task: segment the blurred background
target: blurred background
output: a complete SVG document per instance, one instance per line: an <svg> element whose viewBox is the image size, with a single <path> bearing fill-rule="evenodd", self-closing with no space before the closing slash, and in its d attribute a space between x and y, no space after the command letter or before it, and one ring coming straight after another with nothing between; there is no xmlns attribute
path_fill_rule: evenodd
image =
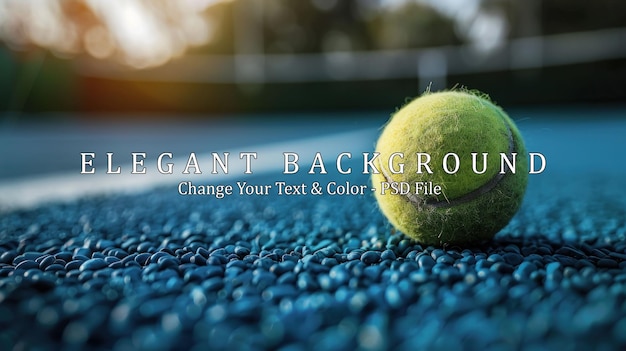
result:
<svg viewBox="0 0 626 351"><path fill-rule="evenodd" d="M56 347L51 337L71 348L160 349L174 345L207 345L206 336L246 348L277 347L310 335L333 350L357 335L363 349L406 348L454 349L456 345L478 349L515 347L568 350L626 346L625 271L626 243L626 0L0 0L0 277L0 305L0 349L17 339L16 349ZM405 270L385 259L379 267L338 270L340 278L323 280L319 252L353 252L354 246L376 251L388 242L406 257L423 249L389 234L371 193L357 197L253 197L233 200L178 195L177 182L191 180L197 184L231 184L241 180L254 184L327 182L371 184L368 176L359 171L361 153L373 151L381 127L401 104L429 89L433 91L463 86L486 92L515 119L529 151L542 153L547 159L546 172L532 176L519 214L493 243L472 252L487 266L462 262L458 271L437 258L438 269ZM35 272L50 257L34 259L35 250L50 253L66 250L97 257L137 251L138 243L170 248L177 254L205 244L214 254L219 246L240 246L240 238L265 252L311 252L299 267L275 280L276 271L266 272L269 254L254 262L254 273L238 264L216 275L210 270L185 275L185 284L171 269L171 258L143 270L125 264L90 274L92 266L81 263L81 275L55 280ZM253 151L259 154L254 176L245 175L235 162L230 174L210 174L211 152L226 152L236 163L239 152ZM298 152L302 166L298 175L282 175L282 152ZM353 152L353 174L345 175L333 171L335 156L344 151ZM158 174L156 160L161 152L173 152L174 175ZM322 152L329 175L306 174L315 152ZM205 174L196 176L181 173L190 153L195 152ZM146 152L146 174L131 174L131 152ZM81 152L95 152L96 175L81 174ZM112 168L121 167L121 174L106 174L108 152L115 154ZM138 196L97 196L139 190ZM26 250L20 269L9 266ZM396 318L392 311L406 311L410 318ZM478 337L474 325L488 326ZM351 313L329 319L326 313ZM397 326L415 326L411 332Z"/></svg>
<svg viewBox="0 0 626 351"><path fill-rule="evenodd" d="M359 0L129 0L118 2L102 0L0 0L0 109L3 121L48 119L114 117L154 118L182 114L198 118L222 114L383 110L392 111L406 99L420 94L429 87L435 90L461 85L488 92L496 102L507 106L520 105L622 104L626 99L626 2L618 0Z"/></svg>
<svg viewBox="0 0 626 351"><path fill-rule="evenodd" d="M72 194L123 183L120 177L91 178L78 175L81 151L98 153L94 164L101 172L106 166L105 152L116 152L116 162L128 170L130 152L148 152L148 159L167 150L181 157L192 152L257 149L279 142L282 149L320 150L324 146L333 154L350 146L361 152L372 151L380 126L405 102L429 89L433 91L461 86L484 91L509 112L523 132L529 150L544 153L549 161L547 173L579 173L580 159L593 160L587 169L606 174L625 167L614 162L622 156L626 114L626 1L615 0L305 0L0 0L0 206L14 205L32 195L35 203L47 192L66 191ZM146 177L132 178L131 187L148 182ZM339 133L348 133L345 138L326 139Z"/></svg>

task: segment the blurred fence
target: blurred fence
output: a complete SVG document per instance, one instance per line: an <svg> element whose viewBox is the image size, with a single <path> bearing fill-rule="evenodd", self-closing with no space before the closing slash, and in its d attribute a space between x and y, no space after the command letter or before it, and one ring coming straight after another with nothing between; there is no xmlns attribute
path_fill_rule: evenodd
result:
<svg viewBox="0 0 626 351"><path fill-rule="evenodd" d="M335 52L304 54L253 54L219 55L200 54L188 55L163 66L152 69L137 71L113 64L105 64L101 61L83 59L78 66L79 73L87 76L128 80L195 83L283 83L376 80L414 78L419 79L421 89L432 83L433 87L446 88L448 74L473 74L498 71L534 69L538 68L626 58L626 27L594 31L522 38L509 41L505 46L487 55L467 45L404 50L355 52Z"/></svg>
<svg viewBox="0 0 626 351"><path fill-rule="evenodd" d="M205 0L201 1L131 0L119 5L104 1L50 1L39 7L35 1L0 0L0 37L15 54L0 49L0 110L31 112L54 111L133 111L237 113L288 110L304 111L387 108L398 105L399 97L414 97L428 88L439 90L460 84L491 93L501 103L523 103L626 102L626 47L625 4L604 0L592 6L583 0L571 0L566 3L536 0L514 1L408 0L386 1L362 0L314 0L295 2L288 0Z"/></svg>

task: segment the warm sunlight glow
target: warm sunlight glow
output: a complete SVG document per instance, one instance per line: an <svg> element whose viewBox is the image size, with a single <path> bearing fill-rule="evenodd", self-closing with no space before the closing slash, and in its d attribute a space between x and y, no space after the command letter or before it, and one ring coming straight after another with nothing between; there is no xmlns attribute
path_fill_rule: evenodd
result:
<svg viewBox="0 0 626 351"><path fill-rule="evenodd" d="M73 54L84 52L98 59L114 58L123 63L136 68L145 68L161 65L173 58L182 55L189 47L205 44L211 39L214 28L205 12L213 5L224 0L128 0L116 2L102 0L0 0L0 39L15 49L25 49L32 45L46 48L61 54Z"/></svg>

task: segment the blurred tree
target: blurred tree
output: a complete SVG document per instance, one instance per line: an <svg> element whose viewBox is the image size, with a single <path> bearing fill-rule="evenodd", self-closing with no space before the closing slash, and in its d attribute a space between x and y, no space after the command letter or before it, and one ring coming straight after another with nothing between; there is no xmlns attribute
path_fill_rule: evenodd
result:
<svg viewBox="0 0 626 351"><path fill-rule="evenodd" d="M216 25L208 20L207 14L216 0L194 1L146 0L129 0L118 3L103 1L69 0L32 1L12 0L2 0L0 4L0 39L13 49L26 50L34 46L44 48L58 55L65 56L86 53L98 59L112 59L135 68L144 68L162 65L170 60L183 54L188 48L205 44L213 38Z"/></svg>
<svg viewBox="0 0 626 351"><path fill-rule="evenodd" d="M626 1L620 0L598 0L594 1L578 0L543 0L541 4L543 35L562 33L584 31L615 27L626 27Z"/></svg>
<svg viewBox="0 0 626 351"><path fill-rule="evenodd" d="M445 17L431 7L417 2L406 2L402 5L390 9L380 8L376 11L372 11L367 17L367 25L368 35L372 38L374 49L400 49L428 47L459 44L461 41L455 33L453 20Z"/></svg>
<svg viewBox="0 0 626 351"><path fill-rule="evenodd" d="M266 0L266 14L264 24L264 30L266 46L266 51L272 53L301 53L320 52L332 50L364 50L370 47L365 22L359 17L357 0L331 1L326 1L327 6L320 8L321 0L311 1Z"/></svg>

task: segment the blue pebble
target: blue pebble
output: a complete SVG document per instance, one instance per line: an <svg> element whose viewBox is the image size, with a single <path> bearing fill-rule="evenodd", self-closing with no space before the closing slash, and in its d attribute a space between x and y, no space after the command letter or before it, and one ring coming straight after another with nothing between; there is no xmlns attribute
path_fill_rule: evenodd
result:
<svg viewBox="0 0 626 351"><path fill-rule="evenodd" d="M240 257L243 257L250 254L250 252L251 252L249 248L242 246L239 246L235 247L233 252Z"/></svg>
<svg viewBox="0 0 626 351"><path fill-rule="evenodd" d="M524 261L524 257L518 253L515 253L510 252L506 253L502 256L505 262L510 265L515 266L516 266L520 264Z"/></svg>
<svg viewBox="0 0 626 351"><path fill-rule="evenodd" d="M503 257L500 255L496 253L489 255L489 258L488 256L487 261L494 263L497 262L503 262L505 261Z"/></svg>
<svg viewBox="0 0 626 351"><path fill-rule="evenodd" d="M221 267L211 266L202 266L204 267L199 267L194 269L194 271L201 272L203 275L203 279L206 279L214 277L220 277L223 275L224 271L225 270Z"/></svg>
<svg viewBox="0 0 626 351"><path fill-rule="evenodd" d="M44 270L49 266L55 262L56 260L54 256L46 256L46 257L39 261L39 268L42 270Z"/></svg>
<svg viewBox="0 0 626 351"><path fill-rule="evenodd" d="M436 261L438 258L443 256L447 254L446 253L444 250L440 249L434 249L431 253L431 257Z"/></svg>
<svg viewBox="0 0 626 351"><path fill-rule="evenodd" d="M90 258L86 256L80 255L74 255L73 258L73 260L80 261L84 261L82 262L89 260Z"/></svg>
<svg viewBox="0 0 626 351"><path fill-rule="evenodd" d="M517 245L513 244L509 244L504 247L504 251L513 253L520 254L521 252L520 248Z"/></svg>
<svg viewBox="0 0 626 351"><path fill-rule="evenodd" d="M262 253L261 257L271 259L269 260L278 261L279 259L279 255L273 252L267 252L263 254Z"/></svg>
<svg viewBox="0 0 626 351"><path fill-rule="evenodd" d="M363 275L364 274L364 270L366 266L362 261L358 260L359 261L352 261L347 263L346 266L351 272L351 274L357 277L359 277Z"/></svg>
<svg viewBox="0 0 626 351"><path fill-rule="evenodd" d="M158 260L158 264L160 269L177 268L179 264L179 262L176 258L169 256L171 257L162 257Z"/></svg>
<svg viewBox="0 0 626 351"><path fill-rule="evenodd" d="M289 284L279 284L270 286L263 291L262 296L265 300L270 300L279 301L284 298L293 297L297 296L298 292L293 285Z"/></svg>
<svg viewBox="0 0 626 351"><path fill-rule="evenodd" d="M38 258L44 255L44 253L43 252L35 251L27 251L17 257L21 257L27 260L31 260L35 261Z"/></svg>
<svg viewBox="0 0 626 351"><path fill-rule="evenodd" d="M55 254L54 253L54 257L57 259L60 259L65 261L68 262L72 260L72 256L73 256L72 252L68 251L62 251Z"/></svg>
<svg viewBox="0 0 626 351"><path fill-rule="evenodd" d="M444 254L443 254L436 259L436 263L440 263L448 265L453 265L455 262L454 257L453 259L450 255Z"/></svg>
<svg viewBox="0 0 626 351"><path fill-rule="evenodd" d="M334 290L334 289L336 285L332 278L329 275L325 274L322 274L318 275L317 280L319 285L322 290Z"/></svg>
<svg viewBox="0 0 626 351"><path fill-rule="evenodd" d="M366 264L373 264L377 263L381 260L380 253L376 251L367 251L361 255L361 261L365 263Z"/></svg>
<svg viewBox="0 0 626 351"><path fill-rule="evenodd" d="M183 277L183 278L185 282L203 281L204 277L202 273L198 272L194 269L189 269L191 270L186 271Z"/></svg>
<svg viewBox="0 0 626 351"><path fill-rule="evenodd" d="M148 261L150 263L158 263L158 260L163 257L173 257L173 256L166 252L160 251L157 252L151 255Z"/></svg>
<svg viewBox="0 0 626 351"><path fill-rule="evenodd" d="M44 270L47 272L65 271L65 267L63 265L54 263L45 268Z"/></svg>
<svg viewBox="0 0 626 351"><path fill-rule="evenodd" d="M197 254L195 254L189 258L189 262L195 264L199 266L203 266L207 264L216 265L221 265L223 262L215 257L209 257L209 259L205 259L202 255L195 253ZM214 260L218 262L214 264Z"/></svg>
<svg viewBox="0 0 626 351"><path fill-rule="evenodd" d="M330 267L317 263L310 262L309 264L305 264L303 265L303 269L314 274L322 273L324 272L328 272L330 268Z"/></svg>
<svg viewBox="0 0 626 351"><path fill-rule="evenodd" d="M349 279L349 274L344 265L338 265L334 267L329 271L329 277L334 281L336 285L342 285L346 283Z"/></svg>
<svg viewBox="0 0 626 351"><path fill-rule="evenodd" d="M626 253L614 252L613 251L608 254L611 258L622 261L626 261Z"/></svg>
<svg viewBox="0 0 626 351"><path fill-rule="evenodd" d="M383 271L382 267L379 265L372 265L374 266L369 266L365 267L363 272L365 277L367 277L370 281L374 282L379 281Z"/></svg>
<svg viewBox="0 0 626 351"><path fill-rule="evenodd" d="M393 250L388 249L384 251L383 251L381 255L381 260L388 260L392 261L396 259L396 256Z"/></svg>
<svg viewBox="0 0 626 351"><path fill-rule="evenodd" d="M117 258L112 256L106 256L104 259L106 263L110 265L111 264L115 262L119 262L123 264L120 259Z"/></svg>
<svg viewBox="0 0 626 351"><path fill-rule="evenodd" d="M517 267L513 273L513 277L518 281L522 282L527 280L529 279L532 272L536 270L536 266L532 263L528 262L524 261L526 262L523 262Z"/></svg>
<svg viewBox="0 0 626 351"><path fill-rule="evenodd" d="M92 253L92 251L88 248L86 248L82 247L84 248L76 248L73 253L74 258L77 256L91 257Z"/></svg>
<svg viewBox="0 0 626 351"><path fill-rule="evenodd" d="M411 273L410 272L409 278L412 282L419 283L424 283L428 281L429 279L429 274L428 274L424 271L415 271Z"/></svg>
<svg viewBox="0 0 626 351"><path fill-rule="evenodd" d="M406 254L406 259L409 260L415 260L420 255L420 251L416 250L412 250Z"/></svg>
<svg viewBox="0 0 626 351"><path fill-rule="evenodd" d="M457 269L453 268L449 268L444 270L439 273L439 279L445 284L452 284L463 279L463 276Z"/></svg>
<svg viewBox="0 0 626 351"><path fill-rule="evenodd" d="M531 290L530 286L526 284L517 284L508 289L508 296L514 299L521 299L523 300L527 297Z"/></svg>
<svg viewBox="0 0 626 351"><path fill-rule="evenodd" d="M395 285L389 285L385 290L385 300L391 308L396 308L396 309L401 307L404 306L404 302L399 290L397 286Z"/></svg>
<svg viewBox="0 0 626 351"><path fill-rule="evenodd" d="M84 261L80 261L76 260L77 261L72 261L68 262L65 266L65 270L69 272L70 271L75 270L79 270L80 267L83 262Z"/></svg>
<svg viewBox="0 0 626 351"><path fill-rule="evenodd" d="M607 258L601 258L603 259L599 259L597 263L597 266L603 268L617 268L620 266L619 265L615 260Z"/></svg>
<svg viewBox="0 0 626 351"><path fill-rule="evenodd" d="M418 270L420 266L418 265L420 264L413 262L415 261L404 261L402 262L397 267L398 271L404 275L402 276L406 276L412 272Z"/></svg>
<svg viewBox="0 0 626 351"><path fill-rule="evenodd" d="M297 278L296 274L295 274L292 272L287 272L283 274L277 279L277 284L293 284L296 282Z"/></svg>
<svg viewBox="0 0 626 351"><path fill-rule="evenodd" d="M153 244L149 242L143 242L137 245L137 252L142 253L149 253L153 251Z"/></svg>
<svg viewBox="0 0 626 351"><path fill-rule="evenodd" d="M475 266L476 268L476 270L487 269L491 267L492 263L493 262L486 260L488 259L484 259L480 258L482 259L478 259Z"/></svg>
<svg viewBox="0 0 626 351"><path fill-rule="evenodd" d="M579 260L568 256L557 254L556 253L553 257L557 259L563 266L568 267L576 267L578 264Z"/></svg>
<svg viewBox="0 0 626 351"><path fill-rule="evenodd" d="M89 259L83 262L80 266L80 271L91 270L97 270L102 269L108 266L108 265L104 259L100 258L92 258L94 259Z"/></svg>
<svg viewBox="0 0 626 351"><path fill-rule="evenodd" d="M12 265L16 266L20 263L29 260L23 255L17 255L12 261ZM31 259L34 263L34 259L35 258Z"/></svg>
<svg viewBox="0 0 626 351"><path fill-rule="evenodd" d="M284 262L275 263L270 269L270 271L278 275L282 275L284 273L291 271L293 271L296 265L297 264L293 261L282 261Z"/></svg>
<svg viewBox="0 0 626 351"><path fill-rule="evenodd" d="M120 260L116 261L111 263L109 263L108 267L114 269L119 269L124 267L124 263Z"/></svg>
<svg viewBox="0 0 626 351"><path fill-rule="evenodd" d="M271 259L271 258L266 257L262 257L254 261L253 266L255 267L259 267L263 268L267 270L276 263L276 261ZM308 256L311 257L313 256ZM240 261L243 262L245 261Z"/></svg>
<svg viewBox="0 0 626 351"><path fill-rule="evenodd" d="M563 246L555 251L555 254L558 254L572 257L578 259L585 258L586 256L583 252L572 247L568 246Z"/></svg>
<svg viewBox="0 0 626 351"><path fill-rule="evenodd" d="M550 290L550 291L558 289L561 283L563 276L561 269L561 263L557 262L550 262L546 267L546 279L545 283L546 289Z"/></svg>
<svg viewBox="0 0 626 351"><path fill-rule="evenodd" d="M241 259L246 262L249 263L253 264L254 262L260 258L260 256L251 254L249 255L244 256L246 257L241 258L237 256L235 259ZM209 258L211 258L210 256Z"/></svg>
<svg viewBox="0 0 626 351"><path fill-rule="evenodd" d="M546 273L548 276L552 275L561 270L562 265L558 262L551 262L545 266Z"/></svg>
<svg viewBox="0 0 626 351"><path fill-rule="evenodd" d="M256 286L261 290L263 290L272 285L273 285L276 280L276 276L273 274L266 271L255 271L252 280L252 284Z"/></svg>
<svg viewBox="0 0 626 351"><path fill-rule="evenodd" d="M592 290L595 286L592 280L593 279L588 279L580 275L574 275L569 281L572 287L577 290L583 293L587 293Z"/></svg>
<svg viewBox="0 0 626 351"><path fill-rule="evenodd" d="M128 256L129 255L128 252L125 251L119 248L115 248L110 251L110 255L119 259L122 259Z"/></svg>
<svg viewBox="0 0 626 351"><path fill-rule="evenodd" d="M297 281L297 285L300 289L313 291L319 287L318 285L311 275L312 274L306 273L308 272L304 272L300 274L299 273Z"/></svg>
<svg viewBox="0 0 626 351"><path fill-rule="evenodd" d="M310 262L319 262L317 256L311 255L305 255L300 261L305 264L309 263Z"/></svg>
<svg viewBox="0 0 626 351"><path fill-rule="evenodd" d="M475 298L478 303L484 306L491 306L496 304L504 298L506 294L506 290L498 286L494 286L480 285L475 291Z"/></svg>
<svg viewBox="0 0 626 351"><path fill-rule="evenodd" d="M325 266L330 267L336 266L339 262L335 258L331 257L326 257L322 259L321 264Z"/></svg>
<svg viewBox="0 0 626 351"><path fill-rule="evenodd" d="M297 262L299 260L298 256L290 254L286 254L281 257L282 261L286 261Z"/></svg>
<svg viewBox="0 0 626 351"><path fill-rule="evenodd" d="M115 244L116 243L110 240L102 239L97 241L96 248L99 250L104 250L102 249L113 247Z"/></svg>
<svg viewBox="0 0 626 351"><path fill-rule="evenodd" d="M0 263L11 264L17 256L17 253L14 251L7 251L1 254L0 257Z"/></svg>
<svg viewBox="0 0 626 351"><path fill-rule="evenodd" d="M109 278L113 272L114 271L113 268L109 267L105 267L105 268L95 271L94 270L93 277L96 278Z"/></svg>
<svg viewBox="0 0 626 351"><path fill-rule="evenodd" d="M363 252L359 251L354 250L356 251L350 251L352 252L348 253L347 258L349 261L357 260L360 260L362 253Z"/></svg>
<svg viewBox="0 0 626 351"><path fill-rule="evenodd" d="M371 300L368 294L363 291L357 291L349 300L349 307L352 312L357 313L361 311L367 307L370 304Z"/></svg>
<svg viewBox="0 0 626 351"><path fill-rule="evenodd" d="M15 266L15 270L24 270L35 269L39 269L39 264L33 260L27 259L20 262L20 263Z"/></svg>
<svg viewBox="0 0 626 351"><path fill-rule="evenodd" d="M259 298L251 296L249 297L240 299L230 304L228 310L230 315L235 318L255 318L255 316L258 316L262 303Z"/></svg>
<svg viewBox="0 0 626 351"><path fill-rule="evenodd" d="M226 268L232 268L234 267L242 269L245 269L249 266L246 264L246 262L239 260L235 260L231 261L226 264Z"/></svg>
<svg viewBox="0 0 626 351"><path fill-rule="evenodd" d="M432 272L434 274L438 274L445 270L449 269L450 267L451 266L441 263L436 263L434 267L433 265Z"/></svg>
<svg viewBox="0 0 626 351"><path fill-rule="evenodd" d="M136 267L140 268L141 266L140 264L133 260L129 260L131 261L128 261L124 264L123 265L123 267L127 268L132 267ZM121 263L124 263L124 261L120 261Z"/></svg>
<svg viewBox="0 0 626 351"><path fill-rule="evenodd" d="M472 265L476 264L476 257L472 256L462 256L464 257L459 260L462 262Z"/></svg>
<svg viewBox="0 0 626 351"><path fill-rule="evenodd" d="M154 281L161 282L165 283L164 284L165 288L167 288L166 284L170 279L175 278L179 278L179 273L177 270L173 269L164 269L155 273L154 274Z"/></svg>
<svg viewBox="0 0 626 351"><path fill-rule="evenodd" d="M422 255L417 258L417 261L420 268L425 270L429 272L436 263L434 259L431 256L427 255Z"/></svg>
<svg viewBox="0 0 626 351"><path fill-rule="evenodd" d="M215 256L212 256L205 260L207 265L222 265L228 262L224 257L224 261L219 258ZM200 255L197 254L193 256L200 259L200 260L204 258ZM193 263L194 262L194 258L193 257L189 260ZM219 256L222 257L223 257L223 256Z"/></svg>
<svg viewBox="0 0 626 351"><path fill-rule="evenodd" d="M513 272L514 268L510 265L504 262L495 262L490 268L492 271L505 274L509 274Z"/></svg>
<svg viewBox="0 0 626 351"><path fill-rule="evenodd" d="M141 253L136 256L135 256L134 260L139 264L143 266L144 265L148 263L148 259L149 259L151 255L148 253Z"/></svg>

